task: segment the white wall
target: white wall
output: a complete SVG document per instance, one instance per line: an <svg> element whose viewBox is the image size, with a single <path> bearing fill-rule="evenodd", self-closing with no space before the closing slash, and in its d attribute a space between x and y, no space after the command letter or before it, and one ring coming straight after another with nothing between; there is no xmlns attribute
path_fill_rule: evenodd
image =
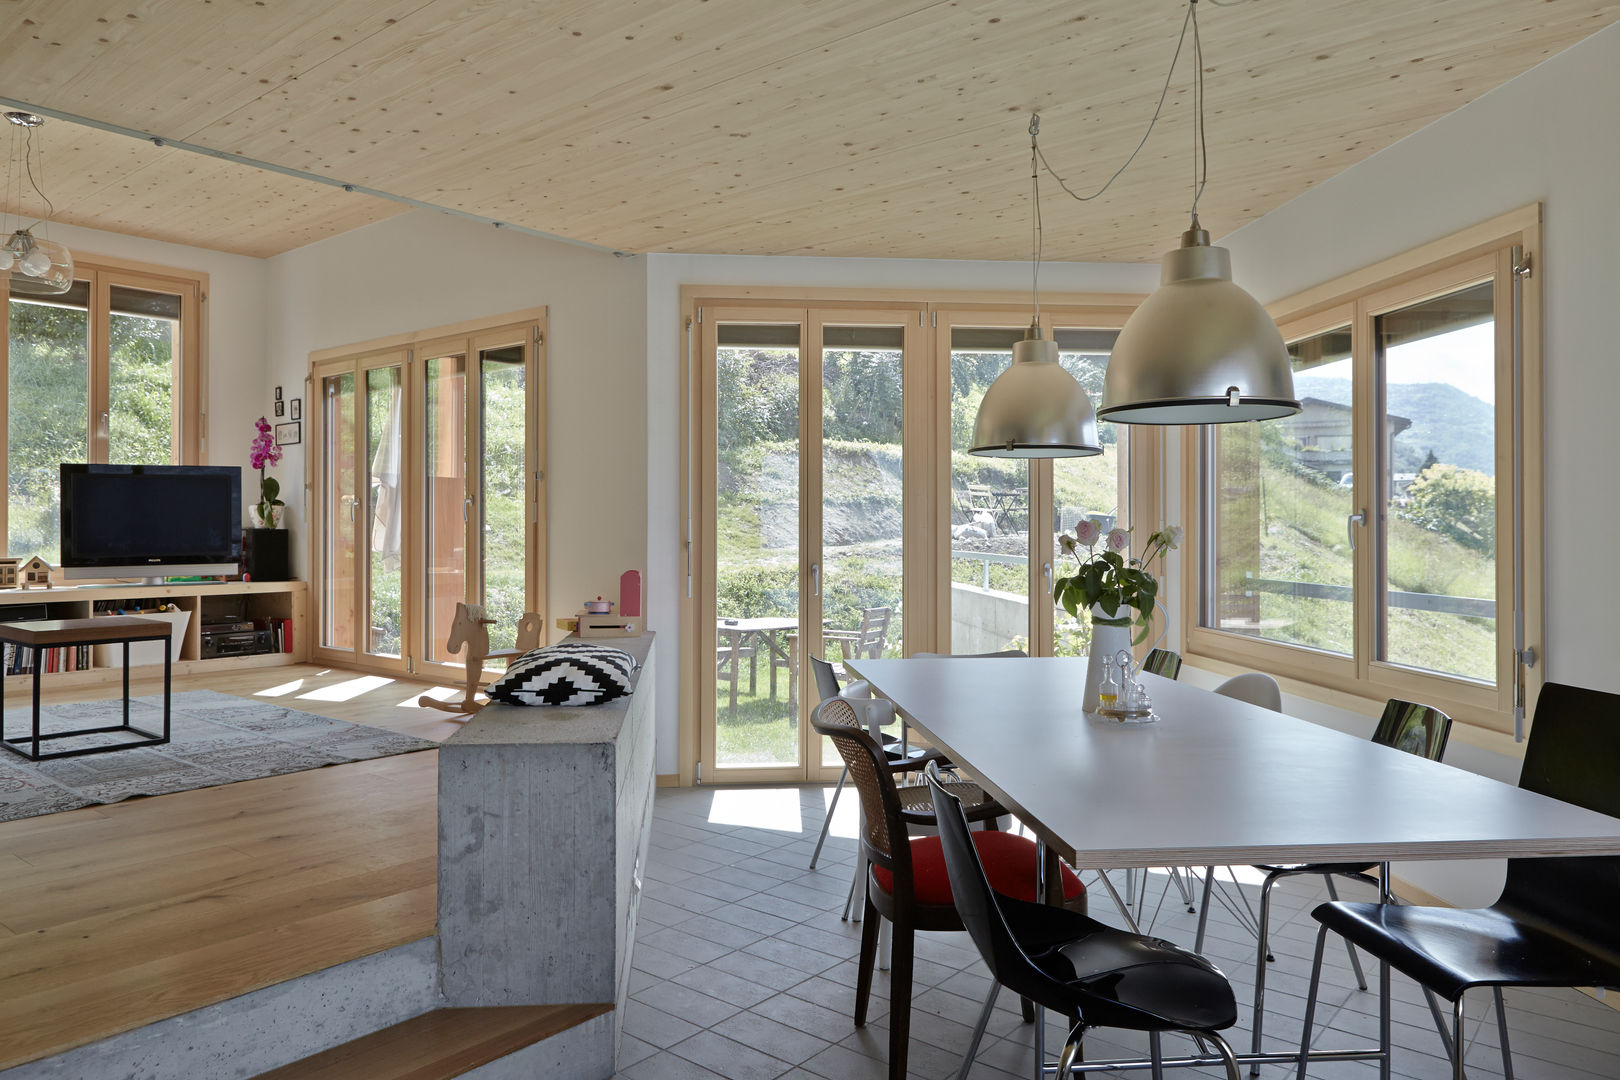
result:
<svg viewBox="0 0 1620 1080"><path fill-rule="evenodd" d="M259 383L265 355L265 315L262 300L266 278L266 263L259 259L97 230L52 223L49 237L65 244L75 256L90 259L99 256L137 261L175 270L206 272L210 276L207 306L208 408L209 425L203 460L208 464L246 466L253 421L259 414ZM247 475L244 471L244 498L249 498Z"/></svg>
<svg viewBox="0 0 1620 1080"><path fill-rule="evenodd" d="M266 366L259 381L261 399L267 406L272 385L283 385L286 397L303 396L309 352L544 305L548 306L548 625L595 595L616 595L619 574L646 565L646 501L644 263L427 212L411 212L268 259ZM308 573L302 480L307 442L287 455L280 467L295 533L296 572Z"/></svg>
<svg viewBox="0 0 1620 1080"><path fill-rule="evenodd" d="M1620 460L1620 430L1611 413L1620 393L1616 297L1620 297L1620 217L1614 205L1620 169L1620 24L1615 24L1221 240L1232 251L1237 280L1266 303L1538 200L1545 205L1541 283L1544 300L1546 570L1547 678L1620 692L1620 667L1612 659L1620 637L1620 569L1607 539L1620 532L1620 489L1608 465ZM1402 874L1428 890L1463 903L1493 899L1501 874L1457 864L1402 867ZM1518 761L1460 744L1454 737L1448 762L1511 782L1517 781ZM1290 698L1287 711L1360 734L1371 732L1372 719Z"/></svg>
<svg viewBox="0 0 1620 1080"><path fill-rule="evenodd" d="M678 772L679 705L678 654L673 647L679 640L679 607L684 590L684 521L681 516L679 371L683 331L679 296L683 285L766 286L817 288L930 289L938 292L1024 290L1030 286L1028 262L855 259L654 254L647 257L646 377L647 381L647 505L649 625L661 634L661 669L666 673L659 688L657 769L662 775ZM1156 265L1045 263L1042 268L1042 292L1149 292L1158 282Z"/></svg>

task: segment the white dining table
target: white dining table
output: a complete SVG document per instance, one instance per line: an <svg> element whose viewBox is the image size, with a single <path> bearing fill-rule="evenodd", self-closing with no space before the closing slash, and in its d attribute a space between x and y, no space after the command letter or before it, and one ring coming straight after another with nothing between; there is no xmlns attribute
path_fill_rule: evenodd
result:
<svg viewBox="0 0 1620 1080"><path fill-rule="evenodd" d="M1036 833L1043 846L1087 869L1359 861L1381 864L1386 893L1390 860L1620 854L1620 820L1150 673L1141 676L1159 720L1151 723L1123 723L1081 711L1086 660L1064 658L853 659L848 665L895 706L897 712ZM1328 1058L1377 1057L1387 1077L1388 1050L1324 1054ZM1384 964L1379 982L1387 1003L1389 972ZM1386 1003L1380 1043L1389 1045ZM1293 1055L1262 1055L1260 1061L1293 1060ZM1208 1064L1210 1059L1186 1059L1166 1064Z"/></svg>

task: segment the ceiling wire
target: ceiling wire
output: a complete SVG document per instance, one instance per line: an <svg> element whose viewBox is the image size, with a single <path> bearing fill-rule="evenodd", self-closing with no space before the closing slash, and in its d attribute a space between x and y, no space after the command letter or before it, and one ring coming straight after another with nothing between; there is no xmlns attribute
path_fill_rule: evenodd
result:
<svg viewBox="0 0 1620 1080"><path fill-rule="evenodd" d="M1195 67L1193 90L1195 121L1193 129L1193 174L1191 215L1196 218L1197 206L1207 183L1207 141L1205 133L1203 57L1196 13L1198 0L1189 0L1187 11L1156 107L1140 140L1122 165L1094 192L1084 195L1076 192L1048 162L1035 139L1038 128L1038 114L1032 117L1031 126L1032 149L1039 165L1052 175L1064 192L1078 201L1090 201L1102 195L1132 163L1146 143L1162 112L1190 27L1193 33L1192 56ZM1251 0L1203 0L1216 6L1233 7Z"/></svg>
<svg viewBox="0 0 1620 1080"><path fill-rule="evenodd" d="M1033 222L1032 252L1033 256L1032 287L1034 306L1034 315L1032 325L1038 326L1040 321L1039 274L1043 245L1043 231L1040 204L1039 175L1039 155L1037 138L1039 129L1039 114L1032 114L1029 127L1032 151L1031 170L1034 209Z"/></svg>
<svg viewBox="0 0 1620 1080"><path fill-rule="evenodd" d="M1041 164L1059 184L1063 191L1078 201L1089 201L1102 195L1111 185L1130 165L1145 144L1161 114L1187 33L1188 26L1193 22L1193 10L1198 0L1191 0L1178 42L1155 110L1140 141L1126 160L1098 190L1088 195L1082 195L1073 190L1062 177L1052 168L1042 152L1037 147L1036 152Z"/></svg>

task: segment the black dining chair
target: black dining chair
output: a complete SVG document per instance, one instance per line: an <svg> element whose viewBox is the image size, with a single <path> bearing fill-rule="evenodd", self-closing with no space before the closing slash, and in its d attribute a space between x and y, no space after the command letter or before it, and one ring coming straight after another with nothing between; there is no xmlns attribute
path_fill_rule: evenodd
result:
<svg viewBox="0 0 1620 1080"><path fill-rule="evenodd" d="M943 854L956 909L998 988L1003 986L1065 1017L1070 1029L1055 1075L1065 1078L1081 1054L1084 1032L1101 1026L1153 1033L1182 1032L1216 1046L1229 1080L1239 1080L1239 1068L1230 1046L1218 1033L1236 1022L1236 1002L1231 986L1219 969L1206 959L1169 942L1112 928L1079 912L1011 897L991 884L972 838L961 802L930 769L928 776ZM963 1070L965 1076L994 1004L993 992L976 1029ZM1154 1041L1155 1076L1162 1067Z"/></svg>
<svg viewBox="0 0 1620 1080"><path fill-rule="evenodd" d="M1503 892L1494 906L1476 909L1328 902L1311 913L1319 924L1297 1076L1304 1080L1327 934L1330 930L1453 1003L1450 1038L1442 1031L1456 1080L1463 1080L1463 1002L1467 990L1490 986L1494 994L1505 1076L1513 1076L1502 987L1513 986L1620 988L1620 856L1510 858ZM1548 682L1539 696L1518 787L1610 816L1620 816L1620 695Z"/></svg>
<svg viewBox="0 0 1620 1080"><path fill-rule="evenodd" d="M1272 888L1279 881L1292 876L1321 875L1331 901L1339 900L1335 878L1346 878L1376 887L1379 881L1371 875L1376 863L1310 863L1302 864L1259 864L1253 868L1265 874L1260 893L1260 905L1254 928L1257 939L1257 953L1251 1050L1260 1054L1263 1029L1267 963L1275 960L1270 951L1270 917ZM1369 741L1439 762L1447 746L1452 720L1446 713L1429 706L1393 698L1388 701ZM1195 951L1202 948L1210 901L1214 867L1206 875L1204 902L1194 946ZM1367 983L1353 945L1347 939L1345 946L1359 990L1367 990ZM1257 1077L1260 1067L1252 1065L1250 1074Z"/></svg>

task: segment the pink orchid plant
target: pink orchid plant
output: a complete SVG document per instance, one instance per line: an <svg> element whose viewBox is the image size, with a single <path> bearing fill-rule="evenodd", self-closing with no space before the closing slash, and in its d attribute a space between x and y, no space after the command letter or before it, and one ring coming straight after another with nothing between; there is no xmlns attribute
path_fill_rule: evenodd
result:
<svg viewBox="0 0 1620 1080"><path fill-rule="evenodd" d="M1078 618L1080 609L1096 607L1104 614L1092 618L1103 625L1128 626L1134 623L1142 627L1134 641L1146 639L1159 585L1148 567L1178 546L1183 530L1172 525L1150 533L1140 558L1127 558L1131 530L1115 528L1104 534L1098 522L1088 519L1078 523L1073 533L1059 533L1058 545L1077 562L1076 573L1055 578L1053 599L1071 615Z"/></svg>
<svg viewBox="0 0 1620 1080"><path fill-rule="evenodd" d="M284 506L283 501L278 498L280 489L279 481L265 473L269 466L279 463L282 457L282 448L274 442L271 425L262 415L255 423L257 434L250 445L249 466L260 473L260 497L257 507L259 519L268 526L272 523L276 512L275 508Z"/></svg>

